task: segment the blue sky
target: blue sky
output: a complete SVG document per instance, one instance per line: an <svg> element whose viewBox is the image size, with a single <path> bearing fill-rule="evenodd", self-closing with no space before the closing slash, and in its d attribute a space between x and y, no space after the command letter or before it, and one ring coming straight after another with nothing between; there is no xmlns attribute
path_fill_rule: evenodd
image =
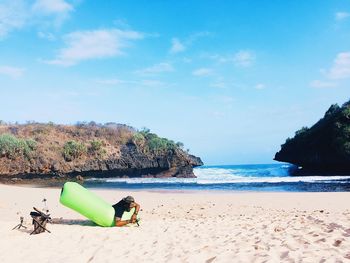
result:
<svg viewBox="0 0 350 263"><path fill-rule="evenodd" d="M0 87L1 91L0 120L24 122L30 120L71 124L78 121L115 122L128 124L137 128L147 127L161 136L183 142L192 153L201 157L206 164L270 163L283 142L302 126L309 126L316 122L333 103L342 104L350 98L350 1L189 1L128 1L38 0L34 1L0 0Z"/></svg>

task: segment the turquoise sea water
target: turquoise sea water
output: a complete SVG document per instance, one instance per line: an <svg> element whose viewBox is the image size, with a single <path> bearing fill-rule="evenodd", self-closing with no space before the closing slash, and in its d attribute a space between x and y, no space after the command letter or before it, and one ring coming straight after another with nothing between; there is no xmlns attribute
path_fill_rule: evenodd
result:
<svg viewBox="0 0 350 263"><path fill-rule="evenodd" d="M211 190L234 191L278 191L313 192L344 191L350 191L350 176L321 176L316 174L313 176L293 176L290 172L293 166L288 164L263 164L261 165L234 165L204 166L195 168L194 172L197 178L118 178L90 179L86 181L84 185L91 188L139 189L160 190Z"/></svg>

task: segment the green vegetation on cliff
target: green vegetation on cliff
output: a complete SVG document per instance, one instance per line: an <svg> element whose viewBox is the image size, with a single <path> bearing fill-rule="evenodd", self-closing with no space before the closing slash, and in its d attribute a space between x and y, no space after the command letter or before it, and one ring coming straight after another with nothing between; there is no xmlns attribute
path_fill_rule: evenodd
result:
<svg viewBox="0 0 350 263"><path fill-rule="evenodd" d="M134 134L132 139L135 144L144 152L146 153L159 154L163 154L169 151L174 150L178 148L182 149L183 145L181 142L175 143L174 141L164 138L162 138L157 135L153 133L151 133L149 129L144 128L143 130L139 131Z"/></svg>
<svg viewBox="0 0 350 263"><path fill-rule="evenodd" d="M168 170L174 167L178 167L171 176L193 176L192 167L203 164L199 158L190 155L182 149L183 145L168 139L162 138L146 129L139 131L127 125L113 123L99 124L94 122L86 123L79 123L75 125L56 125L52 123L44 124L40 123L14 124L8 124L0 122L0 175L46 174L47 175L63 174L98 171L105 173L111 171L107 176L122 176L128 174L136 175L153 174ZM180 167L189 167L185 169Z"/></svg>
<svg viewBox="0 0 350 263"><path fill-rule="evenodd" d="M295 133L295 135L293 139L288 138L285 143L281 145L281 149L277 154L276 152L275 160L292 163L302 167L306 170L312 171L339 172L346 173L350 172L350 101L349 101L340 107L336 104L332 105L327 111L322 119L321 119L310 128L304 127Z"/></svg>
<svg viewBox="0 0 350 263"><path fill-rule="evenodd" d="M106 154L106 150L104 149L104 145L103 141L99 140L92 140L90 143L90 147L89 145L88 150L90 154L94 154L101 157L105 154Z"/></svg>
<svg viewBox="0 0 350 263"><path fill-rule="evenodd" d="M27 139L16 138L14 135L5 133L0 135L0 156L2 157L6 157L10 159L14 159L19 156L23 156L27 158L31 158L30 157L31 152L35 150L37 144L34 140L29 138Z"/></svg>
<svg viewBox="0 0 350 263"><path fill-rule="evenodd" d="M87 153L87 148L83 143L76 141L72 140L65 143L63 149L63 156L66 161L71 161Z"/></svg>

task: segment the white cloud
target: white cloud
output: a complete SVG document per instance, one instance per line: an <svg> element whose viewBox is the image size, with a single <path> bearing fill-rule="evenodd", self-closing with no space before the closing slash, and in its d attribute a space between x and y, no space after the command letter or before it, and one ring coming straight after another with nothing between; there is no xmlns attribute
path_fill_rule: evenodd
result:
<svg viewBox="0 0 350 263"><path fill-rule="evenodd" d="M328 70L324 69L321 69L321 73L325 76L326 80L315 80L311 82L310 81L310 86L314 88L329 88L336 87L339 85L336 81L350 78L350 52L342 52L337 54L335 60L334 58L333 65Z"/></svg>
<svg viewBox="0 0 350 263"><path fill-rule="evenodd" d="M34 2L33 1L19 0L2 0L0 3L0 39L6 37L10 32L21 29L26 27L37 26L57 26L61 24L69 15L74 9L72 5L63 0L38 0Z"/></svg>
<svg viewBox="0 0 350 263"><path fill-rule="evenodd" d="M156 64L150 67L143 69L137 70L136 73L142 75L152 75L161 73L166 72L170 72L174 71L174 70L173 66L169 63L167 63L163 62L163 63Z"/></svg>
<svg viewBox="0 0 350 263"><path fill-rule="evenodd" d="M203 31L201 32L197 32L192 34L188 37L187 42L190 44L198 39L203 37L207 37L212 36L212 33L207 31Z"/></svg>
<svg viewBox="0 0 350 263"><path fill-rule="evenodd" d="M193 71L192 74L195 76L208 76L212 74L213 70L209 68L200 68L198 69Z"/></svg>
<svg viewBox="0 0 350 263"><path fill-rule="evenodd" d="M219 63L223 63L232 62L234 61L234 56L230 55L226 56L221 56L223 55L214 54L216 55L205 55L203 56L211 59L212 59L217 62Z"/></svg>
<svg viewBox="0 0 350 263"><path fill-rule="evenodd" d="M46 23L52 24L52 25L57 27L61 25L69 16L69 15L74 9L72 5L63 0L38 0L33 4L32 9L33 15L39 19L43 20L47 20L42 24L48 24ZM52 18L49 20L46 18L48 17Z"/></svg>
<svg viewBox="0 0 350 263"><path fill-rule="evenodd" d="M30 15L27 10L29 8L26 2L21 0L6 0L1 2L0 5L0 39L5 37L8 33L14 30L22 28L26 24L26 20L28 19Z"/></svg>
<svg viewBox="0 0 350 263"><path fill-rule="evenodd" d="M243 67L248 67L254 64L254 63L256 59L255 54L250 51L246 50L242 50L238 52L234 55L234 56L233 60L236 66Z"/></svg>
<svg viewBox="0 0 350 263"><path fill-rule="evenodd" d="M44 39L51 41L54 41L56 38L53 34L48 32L48 33L43 32L39 31L37 34L39 38Z"/></svg>
<svg viewBox="0 0 350 263"><path fill-rule="evenodd" d="M177 53L185 51L186 48L183 43L181 43L179 39L175 38L173 38L172 41L172 45L170 51L170 53Z"/></svg>
<svg viewBox="0 0 350 263"><path fill-rule="evenodd" d="M315 80L310 83L310 85L311 87L316 88L329 88L336 87L337 85L336 83L332 82L317 80Z"/></svg>
<svg viewBox="0 0 350 263"><path fill-rule="evenodd" d="M63 0L38 0L33 4L32 8L35 12L49 14L60 14L69 12L73 10L73 6Z"/></svg>
<svg viewBox="0 0 350 263"><path fill-rule="evenodd" d="M0 74L8 76L14 79L18 78L22 76L25 70L26 69L16 67L6 66L0 66Z"/></svg>
<svg viewBox="0 0 350 263"><path fill-rule="evenodd" d="M345 79L350 77L350 52L344 52L337 54L332 66L328 72L326 72L327 77L331 79Z"/></svg>
<svg viewBox="0 0 350 263"><path fill-rule="evenodd" d="M159 87L164 86L164 83L158 80L142 80L141 83L142 85L150 87Z"/></svg>
<svg viewBox="0 0 350 263"><path fill-rule="evenodd" d="M346 12L337 12L335 15L335 20L340 21L346 19L350 16L350 13Z"/></svg>
<svg viewBox="0 0 350 263"><path fill-rule="evenodd" d="M255 89L261 90L266 88L266 85L261 83L259 83L255 85Z"/></svg>
<svg viewBox="0 0 350 263"><path fill-rule="evenodd" d="M153 79L134 80L130 80L112 79L99 79L101 80L96 80L96 83L106 85L116 86L129 85L137 86L156 87L160 87L165 85L165 83L161 81Z"/></svg>
<svg viewBox="0 0 350 263"><path fill-rule="evenodd" d="M49 64L53 64L65 66L72 66L82 61L91 59L115 57L124 54L123 49L129 46L130 40L136 40L144 38L141 33L134 31L126 31L115 29L104 29L106 30L77 31L64 36L65 45L67 46L58 51L56 58L45 62Z"/></svg>
<svg viewBox="0 0 350 263"><path fill-rule="evenodd" d="M119 19L114 20L113 22L114 26L120 28L129 29L131 28L126 19L119 18Z"/></svg>
<svg viewBox="0 0 350 263"><path fill-rule="evenodd" d="M124 84L125 82L125 81L118 79L99 79L101 80L96 80L96 83L106 85L115 85Z"/></svg>
<svg viewBox="0 0 350 263"><path fill-rule="evenodd" d="M233 54L228 55L224 55L214 54L215 55L204 54L203 57L211 59L217 62L218 63L233 63L238 67L247 67L251 66L255 63L256 59L256 57L253 51L245 50L241 50Z"/></svg>
<svg viewBox="0 0 350 263"><path fill-rule="evenodd" d="M207 37L213 34L209 33L211 32L204 31L202 32L198 32L194 33L189 36L183 41L181 41L177 38L173 38L172 40L172 44L170 49L169 52L173 54L182 52L184 51L198 39L202 37Z"/></svg>

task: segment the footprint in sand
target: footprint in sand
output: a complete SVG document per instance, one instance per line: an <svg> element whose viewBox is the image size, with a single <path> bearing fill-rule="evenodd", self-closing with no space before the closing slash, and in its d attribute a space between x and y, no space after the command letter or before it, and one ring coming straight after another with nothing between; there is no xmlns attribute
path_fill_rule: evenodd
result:
<svg viewBox="0 0 350 263"><path fill-rule="evenodd" d="M282 260L286 258L287 256L288 258L289 252L290 251L285 251L281 253L280 258Z"/></svg>
<svg viewBox="0 0 350 263"><path fill-rule="evenodd" d="M338 247L339 247L344 239L336 239L333 244L333 246Z"/></svg>
<svg viewBox="0 0 350 263"><path fill-rule="evenodd" d="M344 256L345 257L343 258L350 259L350 252L348 253Z"/></svg>
<svg viewBox="0 0 350 263"><path fill-rule="evenodd" d="M211 258L210 258L205 261L205 263L209 263L213 262L216 258L216 256L215 256Z"/></svg>
<svg viewBox="0 0 350 263"><path fill-rule="evenodd" d="M322 238L316 241L315 242L315 243L326 242L326 239L324 238Z"/></svg>

